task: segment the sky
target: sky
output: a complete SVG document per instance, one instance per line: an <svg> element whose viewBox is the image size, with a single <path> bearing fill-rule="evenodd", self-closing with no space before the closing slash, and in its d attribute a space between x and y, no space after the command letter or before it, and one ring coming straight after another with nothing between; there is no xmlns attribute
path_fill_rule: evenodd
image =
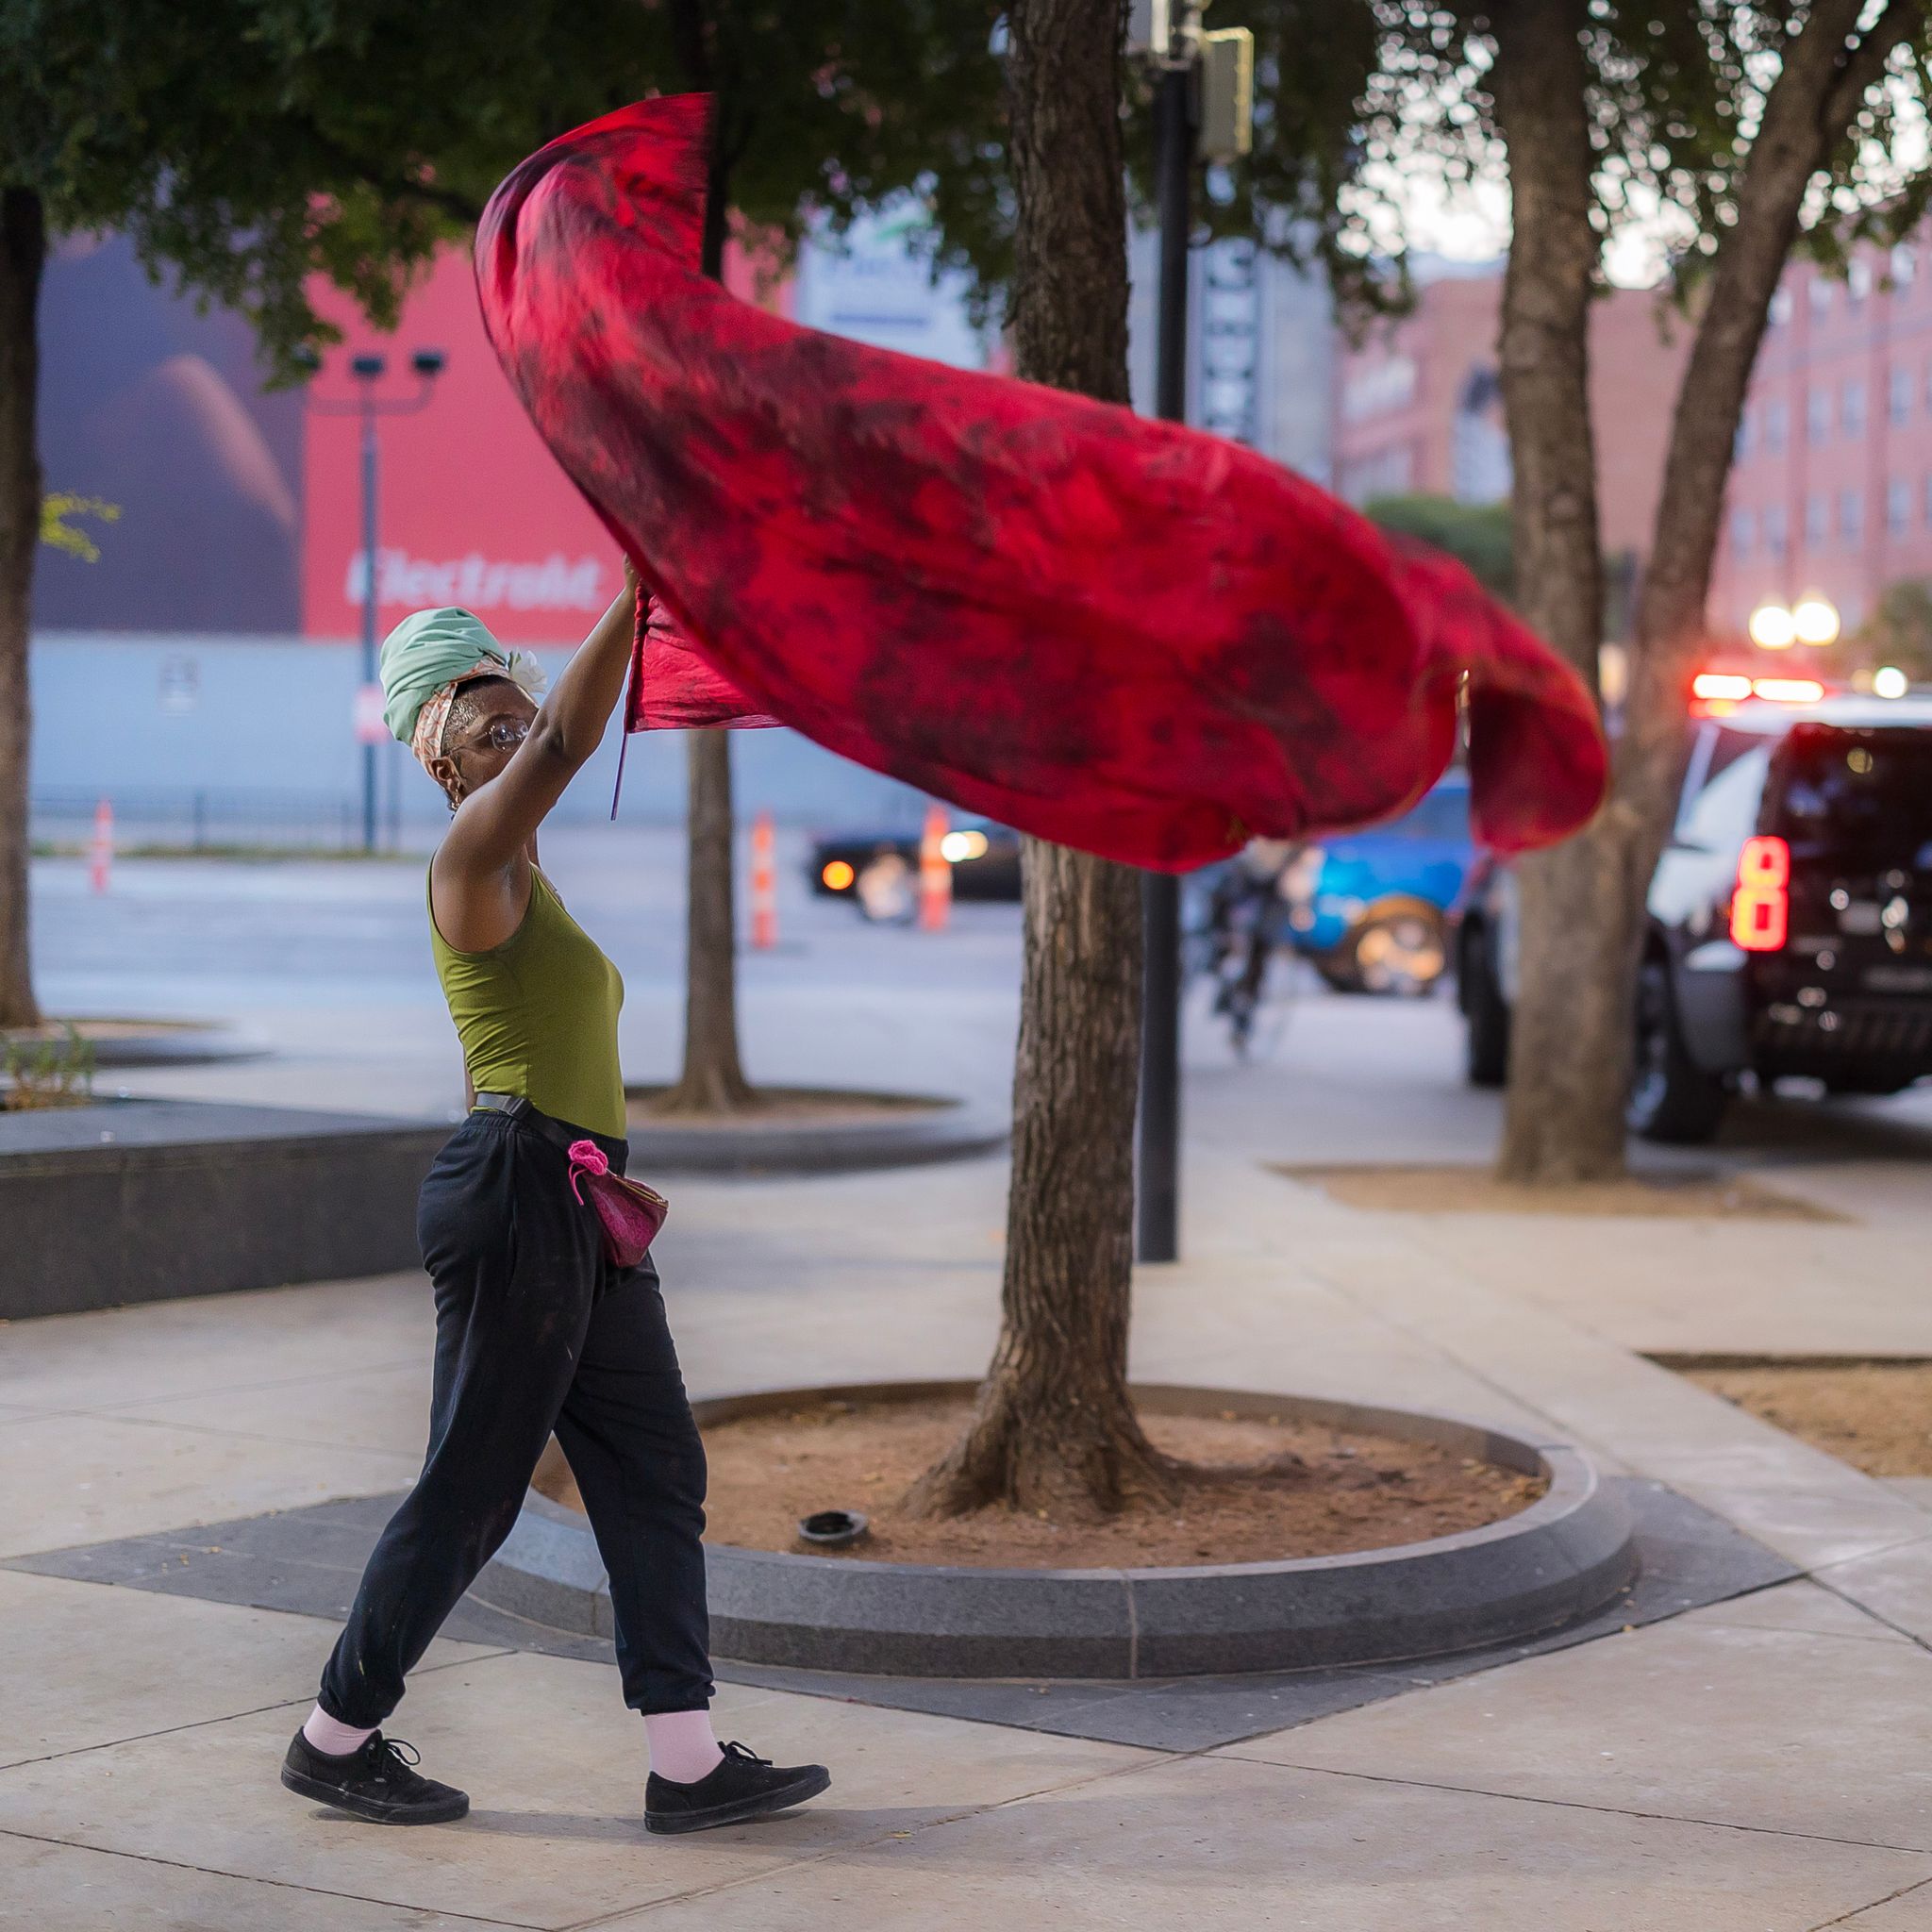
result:
<svg viewBox="0 0 1932 1932"><path fill-rule="evenodd" d="M1409 250L1453 261L1498 261L1507 253L1510 232L1507 183L1499 168L1464 183L1411 162L1400 171L1390 170L1374 186L1389 196L1396 214L1387 225L1391 233L1399 232ZM1667 262L1661 224L1636 222L1624 225L1611 242L1605 263L1608 281L1620 288L1649 288L1661 280Z"/></svg>

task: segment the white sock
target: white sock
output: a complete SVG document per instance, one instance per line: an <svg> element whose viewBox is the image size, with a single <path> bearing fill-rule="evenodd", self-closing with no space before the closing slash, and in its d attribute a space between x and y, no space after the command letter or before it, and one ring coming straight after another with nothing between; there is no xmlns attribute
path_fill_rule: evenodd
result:
<svg viewBox="0 0 1932 1932"><path fill-rule="evenodd" d="M652 1771L659 1776L675 1783L695 1783L709 1774L723 1760L723 1754L715 1737L708 1708L645 1715L644 1720Z"/></svg>
<svg viewBox="0 0 1932 1932"><path fill-rule="evenodd" d="M374 1733L374 1727L367 1729L353 1727L332 1718L318 1704L302 1727L302 1735L312 1747L327 1756L345 1756L356 1752Z"/></svg>

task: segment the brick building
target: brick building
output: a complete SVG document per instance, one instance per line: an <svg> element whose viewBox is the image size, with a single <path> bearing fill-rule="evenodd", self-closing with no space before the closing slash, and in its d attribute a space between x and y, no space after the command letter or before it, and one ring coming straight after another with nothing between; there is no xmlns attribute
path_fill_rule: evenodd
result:
<svg viewBox="0 0 1932 1932"><path fill-rule="evenodd" d="M1410 315L1375 327L1360 348L1342 350L1336 393L1334 469L1339 492L1357 505L1380 495L1429 492L1474 504L1505 500L1511 480L1496 358L1503 274L1498 266L1440 275L1424 285ZM1688 332L1650 291L1615 291L1593 306L1591 325L1591 392L1606 552L1641 560L1650 542L1670 416L1688 347Z"/></svg>
<svg viewBox="0 0 1932 1932"><path fill-rule="evenodd" d="M1775 297L1741 421L1709 611L1713 628L1740 632L1757 605L1822 593L1838 607L1846 631L1855 630L1892 582L1932 575L1932 280L1927 258L1909 247L1858 254L1844 280L1826 276L1807 261L1789 266Z"/></svg>

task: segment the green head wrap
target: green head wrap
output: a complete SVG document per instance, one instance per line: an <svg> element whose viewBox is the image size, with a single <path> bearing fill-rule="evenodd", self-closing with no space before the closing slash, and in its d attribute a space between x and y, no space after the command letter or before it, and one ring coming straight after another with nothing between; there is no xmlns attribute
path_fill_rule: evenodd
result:
<svg viewBox="0 0 1932 1932"><path fill-rule="evenodd" d="M379 657L385 723L393 735L425 759L441 749L440 743L426 748L416 742L426 707L447 698L458 685L473 677L495 675L509 678L535 698L543 691L545 679L534 660L525 653L505 649L475 614L458 608L445 607L415 612L394 627L383 643ZM439 730L448 707L445 701L433 713Z"/></svg>

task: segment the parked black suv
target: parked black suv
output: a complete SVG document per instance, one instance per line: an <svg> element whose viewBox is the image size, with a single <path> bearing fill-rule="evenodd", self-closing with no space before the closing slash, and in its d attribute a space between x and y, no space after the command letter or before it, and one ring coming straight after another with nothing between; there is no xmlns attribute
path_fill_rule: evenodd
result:
<svg viewBox="0 0 1932 1932"><path fill-rule="evenodd" d="M1653 875L1638 994L1631 1126L1651 1140L1686 1142L1711 1139L1742 1073L1767 1085L1784 1075L1814 1075L1833 1093L1886 1094L1932 1074L1932 699L1837 696L1800 706L1751 699L1695 724L1674 833ZM1516 982L1516 890L1507 865L1487 861L1471 879L1457 937L1458 1000L1467 1023L1467 1069L1474 1085L1501 1085L1507 1070L1509 1008Z"/></svg>

